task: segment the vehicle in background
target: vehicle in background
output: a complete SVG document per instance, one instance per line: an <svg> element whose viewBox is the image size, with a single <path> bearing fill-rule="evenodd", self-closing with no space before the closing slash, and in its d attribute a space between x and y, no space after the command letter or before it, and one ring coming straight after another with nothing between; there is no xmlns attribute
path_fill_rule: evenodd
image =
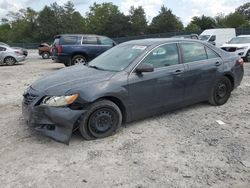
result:
<svg viewBox="0 0 250 188"><path fill-rule="evenodd" d="M242 57L245 62L250 62L250 35L242 35L235 37L231 39L228 43L224 44L221 48L226 51L229 52L235 53L240 56Z"/></svg>
<svg viewBox="0 0 250 188"><path fill-rule="evenodd" d="M23 96L22 110L23 116L29 126L43 134L53 138L58 141L68 143L73 131L78 129L83 137L88 140L103 138L112 135L121 126L122 122L129 122L133 121L196 103L206 101L215 106L225 104L228 100L232 91L241 83L244 72L243 61L237 54L230 54L221 49L217 48L210 44L199 40L181 39L169 39L160 38L152 39L136 40L123 43L105 52L90 62L85 66L80 65L59 70L36 81L27 89Z"/></svg>
<svg viewBox="0 0 250 188"><path fill-rule="evenodd" d="M236 32L234 28L225 28L221 29L209 29L205 30L201 33L199 37L201 41L206 41L216 46L216 47L220 47L224 44L230 40L234 37L236 37Z"/></svg>
<svg viewBox="0 0 250 188"><path fill-rule="evenodd" d="M27 49L22 48L18 47L11 47L12 48L14 49L21 50L24 56L25 54L26 58L28 56L28 52ZM5 43L1 42L0 41L0 46L5 46L10 47L9 45Z"/></svg>
<svg viewBox="0 0 250 188"><path fill-rule="evenodd" d="M38 50L39 55L42 56L43 59L49 59L51 55L51 52L52 46L46 43L43 43L39 45Z"/></svg>
<svg viewBox="0 0 250 188"><path fill-rule="evenodd" d="M191 34L187 35L177 35L170 37L173 38L180 38L185 39L183 38L188 39L195 39L199 40L199 35L195 34Z"/></svg>
<svg viewBox="0 0 250 188"><path fill-rule="evenodd" d="M0 65L13 65L18 63L19 62L24 61L26 56L23 53L20 49L16 49L9 47L5 45L0 45Z"/></svg>
<svg viewBox="0 0 250 188"><path fill-rule="evenodd" d="M52 58L55 62L60 63L64 63L65 66L69 66L77 64L85 64L109 49L116 45L116 44L113 40L109 38L104 36L92 35L85 35L66 34L62 35L57 35L54 42L52 46Z"/></svg>

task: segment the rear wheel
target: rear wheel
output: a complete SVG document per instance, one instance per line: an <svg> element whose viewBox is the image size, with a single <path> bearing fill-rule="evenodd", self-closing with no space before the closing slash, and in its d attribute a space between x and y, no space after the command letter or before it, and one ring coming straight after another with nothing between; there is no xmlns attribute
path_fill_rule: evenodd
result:
<svg viewBox="0 0 250 188"><path fill-rule="evenodd" d="M225 104L228 100L231 94L232 89L232 85L230 80L226 77L223 77L218 80L217 81L210 94L209 99L209 103L216 106Z"/></svg>
<svg viewBox="0 0 250 188"><path fill-rule="evenodd" d="M15 58L11 57L6 57L4 61L5 64L9 66L11 66L15 64L16 62Z"/></svg>
<svg viewBox="0 0 250 188"><path fill-rule="evenodd" d="M42 54L42 58L45 59L49 59L50 58L50 54L47 52L43 52Z"/></svg>
<svg viewBox="0 0 250 188"><path fill-rule="evenodd" d="M92 104L87 110L87 111L83 116L80 122L80 124L79 129L82 136L87 140L92 140L94 139L107 137L111 135L121 126L122 120L122 114L118 106L114 103L108 100L101 100Z"/></svg>
<svg viewBox="0 0 250 188"><path fill-rule="evenodd" d="M71 65L81 64L85 65L87 62L87 60L85 56L81 55L77 55L73 57L71 63Z"/></svg>

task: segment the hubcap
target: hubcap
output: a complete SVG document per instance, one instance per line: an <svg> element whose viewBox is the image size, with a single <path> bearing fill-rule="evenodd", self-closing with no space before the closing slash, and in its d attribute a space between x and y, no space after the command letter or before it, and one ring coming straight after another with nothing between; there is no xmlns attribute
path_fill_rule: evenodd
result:
<svg viewBox="0 0 250 188"><path fill-rule="evenodd" d="M112 109L106 108L102 108L93 113L90 117L88 124L89 130L93 136L97 136L97 137L105 133L106 133L111 130L111 128L115 126L116 122L115 120L116 118L115 113Z"/></svg>
<svg viewBox="0 0 250 188"><path fill-rule="evenodd" d="M221 99L225 97L227 93L227 88L226 84L222 83L220 83L217 88L216 94L219 99Z"/></svg>
<svg viewBox="0 0 250 188"><path fill-rule="evenodd" d="M86 62L84 58L76 58L74 62L74 64L85 64Z"/></svg>
<svg viewBox="0 0 250 188"><path fill-rule="evenodd" d="M7 58L6 60L6 64L11 65L15 63L14 59L12 58Z"/></svg>

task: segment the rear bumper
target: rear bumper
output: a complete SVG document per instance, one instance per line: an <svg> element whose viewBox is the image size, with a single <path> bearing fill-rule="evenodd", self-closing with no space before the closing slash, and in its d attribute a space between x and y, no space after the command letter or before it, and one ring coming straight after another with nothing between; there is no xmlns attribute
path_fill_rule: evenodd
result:
<svg viewBox="0 0 250 188"><path fill-rule="evenodd" d="M17 56L15 57L17 62L21 62L24 61L26 56L24 55L20 56Z"/></svg>
<svg viewBox="0 0 250 188"><path fill-rule="evenodd" d="M68 56L52 56L52 58L56 63L60 63L67 64L69 65L71 61L71 58Z"/></svg>

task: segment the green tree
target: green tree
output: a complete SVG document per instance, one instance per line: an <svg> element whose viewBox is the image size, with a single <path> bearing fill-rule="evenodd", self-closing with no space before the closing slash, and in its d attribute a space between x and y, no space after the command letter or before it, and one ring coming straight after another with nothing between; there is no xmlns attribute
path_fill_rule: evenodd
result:
<svg viewBox="0 0 250 188"><path fill-rule="evenodd" d="M183 25L182 23L177 16L172 13L172 11L164 6L162 6L160 11L158 15L152 19L152 21L149 27L150 32L153 33L159 33L175 31L179 31L183 30Z"/></svg>
<svg viewBox="0 0 250 188"><path fill-rule="evenodd" d="M214 19L213 18L202 15L201 17L196 16L192 18L192 19L191 23L197 25L202 30L215 28L216 27L216 23Z"/></svg>
<svg viewBox="0 0 250 188"><path fill-rule="evenodd" d="M132 6L129 11L129 17L131 25L131 31L133 35L136 35L145 34L145 33L147 30L147 24L146 15L144 10L143 7L139 6L140 7L136 8L133 6Z"/></svg>
<svg viewBox="0 0 250 188"><path fill-rule="evenodd" d="M10 24L6 23L1 22L3 23L0 25L0 41L3 42L9 42L9 34L11 31L11 29Z"/></svg>
<svg viewBox="0 0 250 188"><path fill-rule="evenodd" d="M231 13L225 17L224 23L226 27L230 27L235 28L241 27L243 25L247 24L247 21L243 15L237 12L233 13Z"/></svg>
<svg viewBox="0 0 250 188"><path fill-rule="evenodd" d="M228 27L233 28L246 27L250 24L249 23L246 19L245 16L240 13L236 11L237 12L231 13L225 16L224 14L219 14L219 15L215 17L217 27L227 28Z"/></svg>
<svg viewBox="0 0 250 188"><path fill-rule="evenodd" d="M237 12L241 14L246 17L247 20L250 21L250 2L246 3L236 9L236 13Z"/></svg>
<svg viewBox="0 0 250 188"><path fill-rule="evenodd" d="M90 10L86 15L86 29L88 33L92 33L106 35L111 37L116 36L126 36L130 28L129 19L129 18L120 12L117 6L112 4L113 3L104 3L100 4L94 3L91 7L90 5Z"/></svg>
<svg viewBox="0 0 250 188"><path fill-rule="evenodd" d="M75 12L75 8L73 2L69 1L64 5L64 16L62 17L63 27L64 25L63 32L66 33L71 33L75 34L76 33L83 33L84 31L85 23L84 25L84 20L80 13L76 11Z"/></svg>
<svg viewBox="0 0 250 188"><path fill-rule="evenodd" d="M7 15L8 19L6 19L10 25L11 26L11 30L9 31L8 36L10 42L32 42L34 37L34 34L37 29L37 23L36 25L37 16L37 12L30 8L25 8L27 9L20 9L19 11L15 12L9 12Z"/></svg>
<svg viewBox="0 0 250 188"><path fill-rule="evenodd" d="M186 26L185 31L195 33L199 33L201 30L201 28L197 25L193 23L190 23Z"/></svg>
<svg viewBox="0 0 250 188"><path fill-rule="evenodd" d="M58 18L55 17L55 13L50 6L45 6L40 12L37 19L38 29L38 35L37 40L40 41L52 41L54 36L55 35L60 33L61 32L60 28L57 27L58 25L54 23L58 23Z"/></svg>

